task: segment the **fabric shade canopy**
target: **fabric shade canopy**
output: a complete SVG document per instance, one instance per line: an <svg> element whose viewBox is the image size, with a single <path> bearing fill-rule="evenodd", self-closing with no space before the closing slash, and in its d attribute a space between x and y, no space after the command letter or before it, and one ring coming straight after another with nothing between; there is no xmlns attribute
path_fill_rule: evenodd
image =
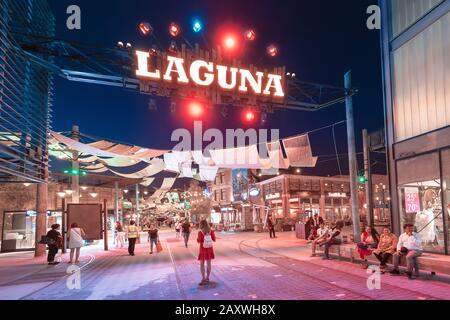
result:
<svg viewBox="0 0 450 320"><path fill-rule="evenodd" d="M200 150L186 151L151 149L114 143L105 140L101 140L86 144L80 142L56 132L51 132L51 144L50 153L63 159L71 159L73 150L78 152L81 169L97 173L110 172L121 177L135 179L144 179L143 185L150 185L152 182L151 178L163 171L174 172L180 177L194 178L203 181L213 181L219 168L268 170L273 169L286 169L291 166L300 167L315 167L318 157L313 157L308 134L304 134L267 143L262 143L239 147L223 149L215 149L204 152ZM125 173L118 168L125 168L129 171ZM197 170L193 170L194 163Z"/></svg>

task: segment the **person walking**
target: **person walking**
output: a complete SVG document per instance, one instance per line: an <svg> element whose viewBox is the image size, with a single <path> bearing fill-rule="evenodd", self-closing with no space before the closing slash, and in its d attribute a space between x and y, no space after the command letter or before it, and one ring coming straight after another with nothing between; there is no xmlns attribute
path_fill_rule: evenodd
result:
<svg viewBox="0 0 450 320"><path fill-rule="evenodd" d="M46 235L46 236L53 242L48 244L48 254L47 259L48 265L55 265L59 264L59 262L55 262L55 257L61 245L62 238L61 233L57 230L59 230L60 226L59 224L54 224L51 226L51 230L48 231Z"/></svg>
<svg viewBox="0 0 450 320"><path fill-rule="evenodd" d="M275 231L275 226L273 221L271 217L269 215L267 222L269 233L270 238L276 238Z"/></svg>
<svg viewBox="0 0 450 320"><path fill-rule="evenodd" d="M81 249L84 245L84 238L86 235L83 229L78 226L76 222L72 223L68 232L68 236L70 253L70 259L69 264L73 263L74 254L75 256L75 263L79 263L79 258Z"/></svg>
<svg viewBox="0 0 450 320"><path fill-rule="evenodd" d="M186 249L188 247L188 243L191 231L191 225L188 219L187 218L181 226L182 232L182 233Z"/></svg>
<svg viewBox="0 0 450 320"><path fill-rule="evenodd" d="M153 248L154 244L156 246L159 241L158 230L155 224L151 224L149 228L148 233L150 244L150 254L153 254Z"/></svg>
<svg viewBox="0 0 450 320"><path fill-rule="evenodd" d="M116 224L115 229L117 234L116 241L116 248L119 248L119 242L120 244L120 248L123 248L124 241L125 235L124 229L120 221L117 221Z"/></svg>
<svg viewBox="0 0 450 320"><path fill-rule="evenodd" d="M128 242L128 251L130 256L134 256L135 246L137 239L139 236L139 230L137 226L135 225L135 221L130 221L128 228L127 226Z"/></svg>
<svg viewBox="0 0 450 320"><path fill-rule="evenodd" d="M199 226L200 231L198 233L197 241L199 244L199 254L198 259L200 262L200 271L202 276L202 280L199 284L200 286L209 284L211 271L212 267L211 264L211 260L215 258L213 247L213 244L216 240L215 234L206 220L201 220ZM205 263L206 265L206 271L205 268Z"/></svg>
<svg viewBox="0 0 450 320"><path fill-rule="evenodd" d="M179 221L178 220L175 224L176 238L177 240L180 236L181 222Z"/></svg>

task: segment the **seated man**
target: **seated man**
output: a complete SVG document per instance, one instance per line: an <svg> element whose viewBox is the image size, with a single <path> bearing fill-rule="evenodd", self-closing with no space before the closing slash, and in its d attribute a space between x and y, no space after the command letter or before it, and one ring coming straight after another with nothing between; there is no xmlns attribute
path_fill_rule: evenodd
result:
<svg viewBox="0 0 450 320"><path fill-rule="evenodd" d="M409 279L414 279L413 274L413 269L415 269L415 277L419 277L419 271L418 264L416 258L422 254L422 242L419 234L413 231L415 227L411 224L404 224L404 233L399 237L397 245L397 251L393 255L394 269L390 273L394 275L400 274L399 270L400 260L402 256L406 256L407 269L406 273Z"/></svg>
<svg viewBox="0 0 450 320"><path fill-rule="evenodd" d="M326 241L329 235L329 230L325 225L323 221L319 224L319 229L317 229L317 235L318 237L314 240L312 242L312 252L311 257L315 257L316 246L319 245L320 245Z"/></svg>
<svg viewBox="0 0 450 320"><path fill-rule="evenodd" d="M320 244L320 246L324 246L324 255L325 255L323 259L330 260L329 254L329 250L331 246L336 245L341 245L343 242L343 232L342 230L344 226L344 222L340 220L338 221L337 221L334 227L329 233L329 235L327 239L324 243Z"/></svg>

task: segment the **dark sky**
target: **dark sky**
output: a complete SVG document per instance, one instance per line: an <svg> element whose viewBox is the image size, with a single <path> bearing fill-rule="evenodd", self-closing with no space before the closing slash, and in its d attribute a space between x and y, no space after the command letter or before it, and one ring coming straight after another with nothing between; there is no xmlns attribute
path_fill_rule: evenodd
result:
<svg viewBox="0 0 450 320"><path fill-rule="evenodd" d="M136 27L140 21L149 21L155 29L155 33L160 42L168 45L170 41L167 32L168 23L174 21L180 24L187 39L192 43L209 44L217 43L216 31L224 25L244 29L251 27L257 31L257 39L241 59L266 67L285 66L302 80L339 86L343 86L343 74L351 69L353 73L353 83L361 92L354 98L355 120L358 152L362 151L361 130L365 128L374 131L383 127L383 118L379 35L379 31L368 30L366 26L366 10L369 5L377 4L377 0L300 0L294 1L248 0L244 1L226 0L183 1L175 0L154 1L134 0L121 1L103 0L49 0L56 19L57 38L112 48L118 41L129 42L136 47L149 48L154 40L140 36ZM169 140L173 130L180 127L192 127L192 122L181 119L170 113L168 103L161 102L156 113L148 111L148 97L113 87L71 82L58 78L55 82L53 129L57 131L68 131L73 124L78 124L83 133L152 148L171 148L175 144ZM281 111L270 115L266 128L280 128L280 136L285 137L313 130L345 119L345 104L339 104L325 110L316 112ZM319 156L335 154L331 129L311 134L313 153ZM239 110L230 113L226 120L220 114L219 108L209 114L205 127L230 128L242 127ZM80 5L82 16L82 30L71 31L66 28L66 7L73 4ZM324 161L311 173L338 175L336 161ZM335 128L339 153L345 154L347 149L345 125L341 125ZM205 24L204 38L191 32L191 24L195 16L201 18ZM280 55L274 59L267 58L263 53L268 43L276 43L280 49ZM348 173L346 158L342 158L343 173ZM375 165L374 170L380 172L385 170L385 165ZM383 161L383 156L374 156L377 161ZM322 157L319 161L330 159Z"/></svg>

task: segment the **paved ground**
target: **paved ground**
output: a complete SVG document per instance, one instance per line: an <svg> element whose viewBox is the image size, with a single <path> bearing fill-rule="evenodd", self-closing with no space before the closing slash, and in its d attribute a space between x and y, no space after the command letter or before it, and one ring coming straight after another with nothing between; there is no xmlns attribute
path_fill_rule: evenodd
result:
<svg viewBox="0 0 450 320"><path fill-rule="evenodd" d="M272 299L276 300L299 299L325 300L354 299L396 299L421 300L450 299L450 284L430 277L411 281L406 278L380 274L380 289L369 290L367 283L369 277L377 277L378 275L369 274L358 265L343 261L334 260L330 261L309 257L310 250L304 241L296 240L293 233L280 233L276 239L269 239L266 234L247 233L233 234L218 234L218 240L215 246L216 258L213 262L212 284L208 287L198 287L200 278L198 263L196 259L198 248L193 234L188 248L184 247L181 240L176 240L173 232L163 231L161 237L164 249L162 253L150 255L145 235L137 248L135 257L128 256L126 249L113 249L107 252L101 251L101 245L83 248L80 276L80 289L69 289L67 283L74 285L73 276L69 277L67 273L68 264L64 262L56 266L48 266L43 259L31 259L32 255L28 253L0 255L0 299L29 299L33 300L46 299L132 299L211 300ZM63 261L67 261L67 256L62 256Z"/></svg>

